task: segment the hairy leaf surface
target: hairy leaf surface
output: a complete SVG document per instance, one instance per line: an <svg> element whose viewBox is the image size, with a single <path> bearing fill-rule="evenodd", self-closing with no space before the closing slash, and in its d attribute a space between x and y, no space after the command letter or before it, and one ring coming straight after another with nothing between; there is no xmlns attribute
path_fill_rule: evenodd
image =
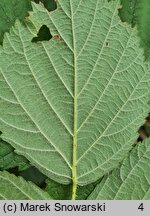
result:
<svg viewBox="0 0 150 216"><path fill-rule="evenodd" d="M73 185L85 185L93 182L117 166L131 148L138 136L137 132L139 127L143 122L148 112L148 108L147 103L150 84L150 72L147 68L147 65L143 63L143 54L140 48L136 30L122 23L118 16L119 1L109 3L105 0L87 1L59 0L57 10L53 12L49 12L41 5L33 4L33 10L25 26L17 22L14 28L11 29L10 34L6 34L3 46L0 51L0 114L1 124L0 129L3 133L2 138L11 143L18 153L23 155L29 160L47 176L60 183L69 184L73 181ZM42 25L46 25L50 30L53 37L50 41L32 43L32 38L35 37Z"/></svg>
<svg viewBox="0 0 150 216"><path fill-rule="evenodd" d="M44 200L51 199L51 197L45 192L44 192L31 182L27 182L21 177L16 177L16 176L5 171L1 172L0 173L0 199L3 200Z"/></svg>
<svg viewBox="0 0 150 216"><path fill-rule="evenodd" d="M145 199L149 200L150 198L150 171L149 173L150 167L150 140L146 140L142 143L139 143L130 153L127 158L123 161L121 167L113 171L112 174L108 175L108 177L104 177L100 184L99 184L88 198L88 199L101 200L109 200L107 199L114 200L112 199L121 200L141 200Z"/></svg>

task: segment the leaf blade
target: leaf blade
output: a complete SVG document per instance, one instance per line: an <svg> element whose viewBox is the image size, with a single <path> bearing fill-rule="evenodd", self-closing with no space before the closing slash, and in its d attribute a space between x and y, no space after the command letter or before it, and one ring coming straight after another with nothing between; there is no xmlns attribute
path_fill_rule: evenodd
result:
<svg viewBox="0 0 150 216"><path fill-rule="evenodd" d="M137 131L139 126L143 123L149 108L147 105L149 88L149 75L150 71L144 63L143 53L139 46L139 41L136 30L122 23L119 18L117 12L119 6L118 1L109 3L105 0L91 1L85 4L81 1L79 7L76 1L59 1L56 11L50 13L41 5L33 4L33 11L30 15L29 20L26 24L27 28L17 22L15 28L11 30L10 35L6 35L4 43L4 47L1 51L1 78L2 90L1 96L3 103L3 107L0 114L2 126L3 138L14 146L18 152L26 157L47 176L60 183L67 184L72 183L72 158L77 156L74 161L75 182L81 185L85 185L95 181L114 168L118 166L132 146L138 136ZM43 24L49 28L53 37L49 42L31 43L32 39L37 33ZM73 151L73 136L77 143L77 150ZM12 113L17 115L15 109L20 115L15 122ZM6 61L11 61L11 64L6 65ZM26 136L26 140L21 138ZM83 21L85 28L82 27ZM66 27L64 31L64 22Z"/></svg>
<svg viewBox="0 0 150 216"><path fill-rule="evenodd" d="M132 150L125 159L120 167L112 172L112 173L105 177L99 185L97 185L95 189L88 198L89 199L97 199L124 200L138 200L149 199L150 197L150 193L149 189L150 185L149 164L150 146L149 138L142 143L137 144L137 146L132 149Z"/></svg>

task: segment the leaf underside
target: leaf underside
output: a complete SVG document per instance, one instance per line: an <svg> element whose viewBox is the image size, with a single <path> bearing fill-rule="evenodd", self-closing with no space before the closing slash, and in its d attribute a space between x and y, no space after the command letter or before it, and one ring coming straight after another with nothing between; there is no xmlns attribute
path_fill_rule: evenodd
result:
<svg viewBox="0 0 150 216"><path fill-rule="evenodd" d="M26 27L17 21L14 27L10 30L10 34L5 34L3 46L0 50L0 129L3 133L2 138L13 146L19 154L23 155L42 172L52 179L60 183L67 184L72 183L72 169L74 169L75 179L78 185L85 185L95 181L116 167L117 167L119 162L123 160L137 138L139 125L142 125L148 112L147 102L148 102L150 71L144 63L143 51L139 47L139 40L137 36L137 30L121 22L118 16L119 1L109 3L105 0L88 1L82 0L60 0L56 11L50 13L44 8L42 4L33 4L33 11L26 22ZM31 42L38 32L42 25L46 25L50 30L53 37L50 41L44 41L36 43ZM74 164L71 163L74 157Z"/></svg>
<svg viewBox="0 0 150 216"><path fill-rule="evenodd" d="M113 171L112 174L108 175L108 177L104 177L100 184L98 184L94 191L91 194L88 198L88 199L95 200L109 200L107 199L114 200L150 200L150 171L149 173L150 167L150 141L149 139L142 142L144 143L139 143L130 153L126 159L122 163L121 167Z"/></svg>

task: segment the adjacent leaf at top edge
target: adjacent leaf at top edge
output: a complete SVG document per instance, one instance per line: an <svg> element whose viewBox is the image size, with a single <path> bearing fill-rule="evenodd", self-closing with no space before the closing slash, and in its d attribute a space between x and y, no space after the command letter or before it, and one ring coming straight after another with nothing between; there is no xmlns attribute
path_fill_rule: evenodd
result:
<svg viewBox="0 0 150 216"><path fill-rule="evenodd" d="M138 27L139 36L141 40L140 41L141 46L143 47L145 52L145 57L147 61L150 57L150 21L149 23L150 17L150 2L146 0L121 0L122 7L120 11L120 16L123 21L131 23L133 25L137 25Z"/></svg>
<svg viewBox="0 0 150 216"><path fill-rule="evenodd" d="M108 177L104 177L104 178L99 185L97 185L95 189L88 198L88 199L95 200L109 200L107 199L114 200L149 200L150 198L150 140L146 139L143 143L140 143L135 147L133 149L129 154L127 158L122 163L121 167L113 171L112 174L108 175Z"/></svg>
<svg viewBox="0 0 150 216"><path fill-rule="evenodd" d="M120 0L120 4L121 2L122 7L119 12L119 14L122 20L125 22L131 23L133 26L137 24L137 21L138 17L137 12L139 12L139 5L141 1L142 0Z"/></svg>
<svg viewBox="0 0 150 216"><path fill-rule="evenodd" d="M0 170L0 200L47 200L52 199L47 193L43 191L31 182L27 182L21 177L16 177L16 176L5 171L1 172Z"/></svg>
<svg viewBox="0 0 150 216"><path fill-rule="evenodd" d="M27 13L31 8L31 0L10 0L12 1L5 0L1 0L0 3L0 44L1 44L3 40L3 36L6 31L9 31L10 27L14 25L16 19L20 19L22 21L27 14Z"/></svg>
<svg viewBox="0 0 150 216"><path fill-rule="evenodd" d="M18 153L23 155L42 172L52 179L60 183L67 184L73 182L73 195L79 185L85 185L95 181L117 166L123 159L131 148L138 136L137 132L140 125L142 125L149 110L147 103L150 86L150 71L144 62L143 52L139 47L139 40L137 36L137 30L121 22L118 16L119 1L109 2L105 0L87 1L59 0L57 10L49 13L42 5L33 4L33 9L27 22L26 27L17 21L15 27L11 29L10 34L6 34L3 46L0 51L0 120L1 124L0 129L3 133L2 138L11 143ZM31 43L33 36L34 38L42 25L46 25L50 30L53 37L50 41L46 41L35 43Z"/></svg>

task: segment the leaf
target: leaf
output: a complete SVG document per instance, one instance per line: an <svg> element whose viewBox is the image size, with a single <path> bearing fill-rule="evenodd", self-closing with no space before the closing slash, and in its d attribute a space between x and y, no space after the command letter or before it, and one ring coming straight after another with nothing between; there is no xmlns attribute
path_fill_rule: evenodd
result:
<svg viewBox="0 0 150 216"><path fill-rule="evenodd" d="M14 152L14 148L9 144L1 140L0 141L0 170L10 169L11 168L18 167L20 171L25 169L29 167L29 162L22 156L18 155Z"/></svg>
<svg viewBox="0 0 150 216"><path fill-rule="evenodd" d="M5 171L1 172L0 170L0 200L47 200L52 198L45 192L44 192L31 182L27 182L21 177L16 177L16 176Z"/></svg>
<svg viewBox="0 0 150 216"><path fill-rule="evenodd" d="M49 13L42 5L33 4L33 11L28 19L26 23L26 27L19 22L16 22L15 27L11 29L10 34L6 34L2 49L0 51L0 92L1 102L0 113L2 138L10 143L16 149L17 153L23 155L42 172L53 180L63 184L68 184L73 183L73 198L74 200L77 188L77 184L82 186L92 183L113 169L118 166L119 162L125 157L138 137L138 127L143 124L149 110L147 105L150 86L150 71L144 62L143 52L139 47L139 40L137 36L137 30L121 22L118 16L118 11L119 5L118 1L108 3L107 0L87 1L80 1L67 0L65 1L59 0L57 10ZM44 41L36 43L31 42L43 25L46 25L50 30L53 37L50 41Z"/></svg>
<svg viewBox="0 0 150 216"><path fill-rule="evenodd" d="M146 139L143 143L139 143L136 147L134 147L122 164L121 167L115 170L101 181L101 182L95 189L88 198L88 199L101 200L109 200L107 199L114 200L144 200L142 199L149 200L150 198L150 139Z"/></svg>
<svg viewBox="0 0 150 216"><path fill-rule="evenodd" d="M122 8L120 11L120 15L123 21L128 22L133 24L131 25L137 25L138 27L139 34L141 41L140 40L141 45L144 49L145 53L145 58L148 59L150 58L150 27L149 23L150 17L150 6L149 1L145 0L121 0Z"/></svg>
<svg viewBox="0 0 150 216"><path fill-rule="evenodd" d="M139 7L141 0L120 0L122 7L119 12L121 13L119 13L123 21L126 22L131 23L133 26L137 24L138 21L136 20L138 19Z"/></svg>
<svg viewBox="0 0 150 216"><path fill-rule="evenodd" d="M140 8L138 16L139 16L138 25L139 23L139 35L141 38L141 46L144 47L145 52L145 56L147 60L150 59L150 27L149 23L150 17L150 5L146 0L142 0L144 1L141 1Z"/></svg>
<svg viewBox="0 0 150 216"><path fill-rule="evenodd" d="M0 3L0 37L0 44L2 44L4 32L9 31L10 27L14 25L15 21L17 18L21 20L22 22L27 13L31 8L30 0L11 0L8 4L8 0L1 0Z"/></svg>

